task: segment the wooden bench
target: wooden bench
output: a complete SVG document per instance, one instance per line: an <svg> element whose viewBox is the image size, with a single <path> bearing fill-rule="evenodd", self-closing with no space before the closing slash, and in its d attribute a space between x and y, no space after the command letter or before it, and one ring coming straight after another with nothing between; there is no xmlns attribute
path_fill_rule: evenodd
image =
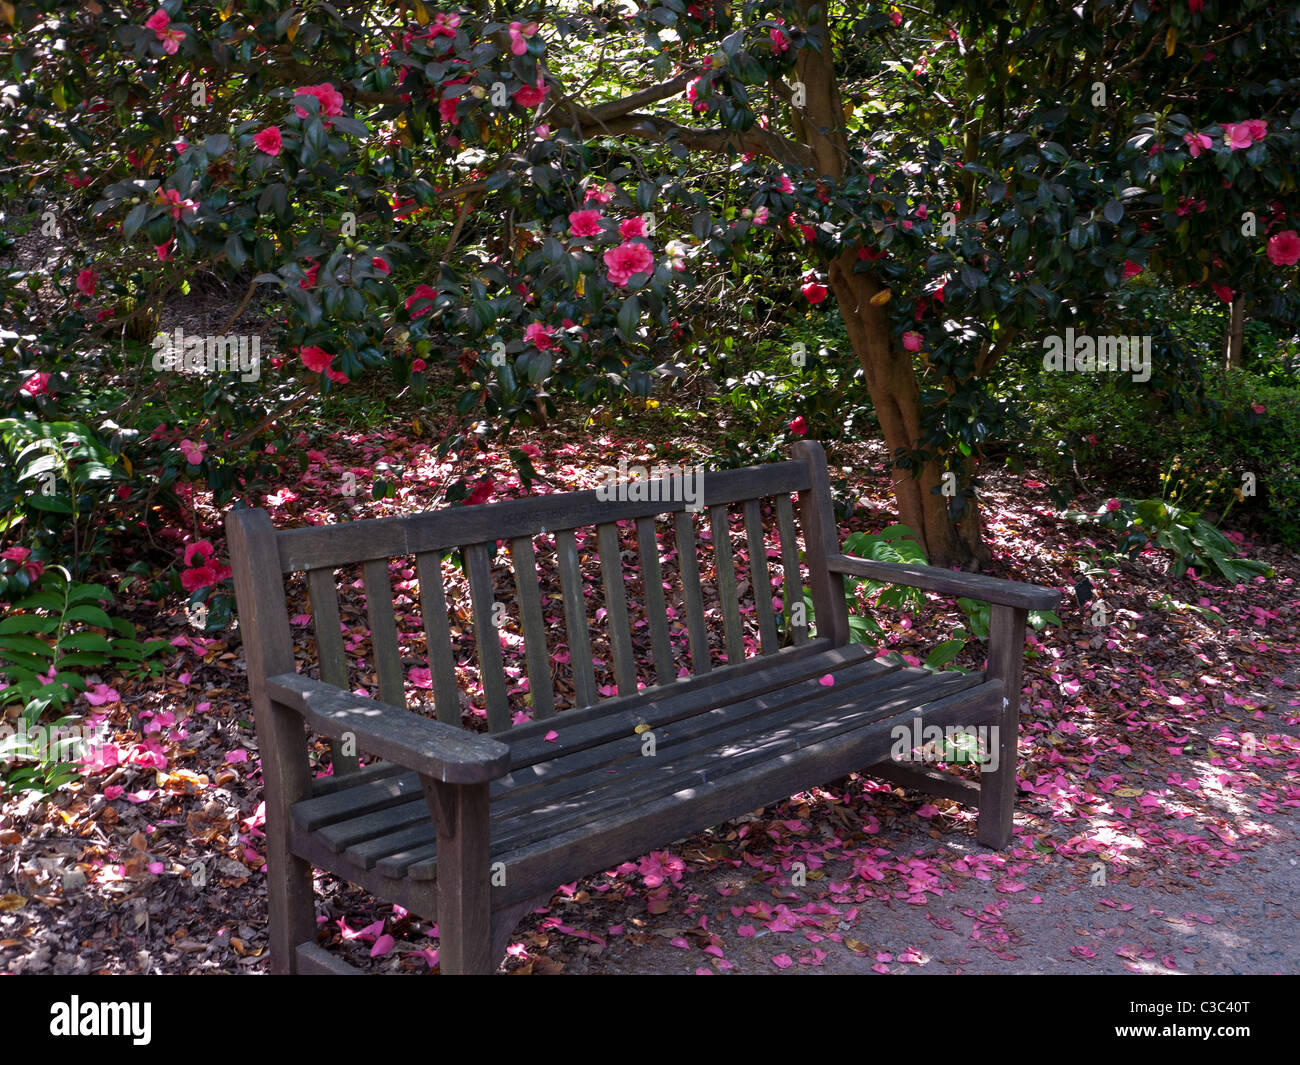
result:
<svg viewBox="0 0 1300 1065"><path fill-rule="evenodd" d="M317 945L312 868L321 868L439 924L443 972L493 972L520 917L550 899L558 885L600 871L809 788L860 770L978 806L978 840L1001 849L1011 837L1021 670L1027 610L1055 608L1057 591L978 575L846 557L840 552L823 449L800 440L790 462L704 474L700 521L684 502L602 500L594 490L320 527L276 530L263 509L237 509L226 520L264 780L271 957L276 972L357 971ZM843 581L846 573L992 603L987 669L977 675L898 667L851 643ZM891 729L920 715L925 725L999 725L997 766L977 783L890 762ZM436 720L406 709L389 559L414 556ZM334 570L357 565L362 570L378 700L351 694ZM285 576L306 572L321 679L296 672ZM455 647L471 614L488 735L463 727ZM512 694L502 655L502 636L524 643L531 706ZM725 655L710 647L700 561L712 557ZM573 687L561 686L547 639L547 616L558 631L561 602ZM593 666L592 635L609 644L615 693L601 699ZM314 777L306 731L334 740L333 776ZM580 532L594 526L603 595L586 586ZM470 593L450 621L446 575L459 559ZM506 587L501 541L509 544L516 618L503 618L497 594ZM748 581L739 585L731 524L732 511L742 519ZM782 594L774 603L769 560L780 561ZM630 621L629 590L640 595L644 621ZM740 605L747 594L751 633L748 659ZM670 522L676 551L660 551L659 538ZM350 745L378 760L358 770ZM812 619L801 618L805 587L813 600ZM607 613L598 624L588 599L600 599ZM528 709L533 720L511 726L514 712Z"/></svg>

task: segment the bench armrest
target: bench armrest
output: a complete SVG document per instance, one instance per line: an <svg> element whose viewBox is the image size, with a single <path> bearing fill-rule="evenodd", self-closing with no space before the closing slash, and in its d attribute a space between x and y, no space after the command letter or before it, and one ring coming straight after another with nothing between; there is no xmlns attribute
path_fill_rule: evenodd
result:
<svg viewBox="0 0 1300 1065"><path fill-rule="evenodd" d="M966 597L980 601L1029 610L1051 610L1060 604L1061 591L1041 586L925 565L882 562L839 554L827 557L827 566L830 571L957 596Z"/></svg>
<svg viewBox="0 0 1300 1065"><path fill-rule="evenodd" d="M358 696L297 673L277 674L267 679L268 694L275 703L298 712L315 730L335 740L351 733L359 748L444 783L459 784L483 783L503 776L510 770L511 748L497 740L458 728L380 701Z"/></svg>

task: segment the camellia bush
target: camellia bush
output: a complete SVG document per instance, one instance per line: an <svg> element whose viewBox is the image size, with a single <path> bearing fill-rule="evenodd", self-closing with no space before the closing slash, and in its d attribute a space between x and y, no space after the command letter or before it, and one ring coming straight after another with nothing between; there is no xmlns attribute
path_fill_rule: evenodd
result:
<svg viewBox="0 0 1300 1065"><path fill-rule="evenodd" d="M851 349L825 355L859 365L895 466L897 509L933 563L975 566L986 557L976 488L982 448L1014 415L989 390L1008 349L1064 330L1154 337L1152 389L1171 397L1185 358L1139 274L1190 287L1225 310L1293 318L1300 245L1294 163L1299 151L1300 23L1296 5L1249 0L1072 4L1063 0L936 0L929 4L778 2L339 3L280 0L142 4L1 1L0 138L6 211L66 232L68 255L5 281L6 408L90 424L113 453L156 475L150 501L201 474L219 502L254 489L272 449L285 450L286 414L377 375L419 398L435 368L452 371L460 420L443 442L450 448L554 417L559 405L668 388L701 353L673 342L709 282L759 253L791 264L787 304L841 314ZM159 411L179 359L212 353L157 339L158 310L204 276L280 301L284 321L258 373L227 359L172 415L124 428L140 397L116 395L113 409L84 395L96 359L131 363ZM106 461L111 485L135 475Z"/></svg>

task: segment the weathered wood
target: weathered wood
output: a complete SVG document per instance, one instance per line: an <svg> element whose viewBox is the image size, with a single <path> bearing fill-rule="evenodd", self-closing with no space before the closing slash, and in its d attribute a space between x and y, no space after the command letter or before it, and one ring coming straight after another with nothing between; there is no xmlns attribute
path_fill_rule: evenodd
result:
<svg viewBox="0 0 1300 1065"><path fill-rule="evenodd" d="M709 509L715 565L715 579L724 625L725 650L728 664L733 664L743 660L743 633L740 620L733 554L731 546L729 515L726 506L716 506Z"/></svg>
<svg viewBox="0 0 1300 1065"><path fill-rule="evenodd" d="M711 661L703 602L693 513L683 510L675 515L675 537L683 591L685 613L693 674L701 675L711 671Z"/></svg>
<svg viewBox="0 0 1300 1065"><path fill-rule="evenodd" d="M652 518L637 519L636 530L640 568L644 586L645 610L650 636L657 683L662 686L675 682L676 674L667 619L667 610L655 522Z"/></svg>
<svg viewBox="0 0 1300 1065"><path fill-rule="evenodd" d="M420 794L418 776L414 771L401 766L398 774L365 780L359 774L350 779L359 782L347 788L314 797L295 804L291 815L294 823L309 831L345 820L349 817L383 809L409 801Z"/></svg>
<svg viewBox="0 0 1300 1065"><path fill-rule="evenodd" d="M272 702L267 677L294 670L294 652L282 577L276 564L277 535L265 509L244 509L231 511L226 520L240 630L248 673L249 695L255 719L264 783L270 966L276 974L296 971L298 945L313 939L316 931L311 866L291 851L289 841L290 807L313 794L303 720L291 710Z"/></svg>
<svg viewBox="0 0 1300 1065"><path fill-rule="evenodd" d="M574 532L567 530L556 532L556 542L569 652L577 705L581 707L594 706L598 701L590 643L590 622L587 611L584 583L579 561Z"/></svg>
<svg viewBox="0 0 1300 1065"><path fill-rule="evenodd" d="M274 675L265 682L270 698L285 709L294 710L316 730L333 738L354 737L358 747L445 782L470 783L489 780L508 771L510 748L489 737L468 732L379 701L345 692L296 673Z"/></svg>
<svg viewBox="0 0 1300 1065"><path fill-rule="evenodd" d="M686 504L682 499L607 501L600 499L596 489L505 501L490 505L464 506L413 515L286 530L278 537L278 556L283 574L313 568L332 568L368 560L452 549L463 545L534 534L543 528L553 532L684 511ZM794 461L760 467L709 472L703 476L703 504L711 505L800 491L808 487L806 466Z"/></svg>
<svg viewBox="0 0 1300 1065"><path fill-rule="evenodd" d="M824 450L816 441L800 440L793 445L793 453L807 464L811 489L799 492L799 510L818 636L828 637L834 645L849 643L848 617L842 577L830 571L827 562L829 556L839 554L840 549Z"/></svg>
<svg viewBox="0 0 1300 1065"><path fill-rule="evenodd" d="M442 574L441 555L437 553L423 553L416 556L421 599L421 611L426 638L427 657L432 678L435 711L440 722L455 726L462 725L459 687L456 680L456 667L452 648L445 588Z"/></svg>
<svg viewBox="0 0 1300 1065"><path fill-rule="evenodd" d="M780 539L783 575L783 594L785 625L795 645L805 644L809 638L804 606L803 582L800 568L792 504L789 495L780 495L776 500L778 531Z"/></svg>
<svg viewBox="0 0 1300 1065"><path fill-rule="evenodd" d="M387 562L382 559L365 562L363 570L367 612L370 627L372 656L379 683L379 697L382 702L406 709L403 672L401 665L393 603L393 594Z"/></svg>
<svg viewBox="0 0 1300 1065"><path fill-rule="evenodd" d="M314 778L312 796L317 797L332 794L342 789L354 787L358 784L402 774L409 771L395 763L383 761L376 761L360 768L354 773L343 775L336 774Z"/></svg>
<svg viewBox="0 0 1300 1065"><path fill-rule="evenodd" d="M905 766L893 761L875 763L864 771L868 774L908 788L971 805L978 803L980 789L979 785L960 777L912 766Z"/></svg>
<svg viewBox="0 0 1300 1065"><path fill-rule="evenodd" d="M492 904L490 880L489 833L489 795L487 784L453 785L422 777L428 805L437 825L439 954L441 971L450 974L489 974L495 969L499 959L492 957Z"/></svg>
<svg viewBox="0 0 1300 1065"><path fill-rule="evenodd" d="M365 975L362 970L322 948L313 942L299 944L295 949L296 973L302 975Z"/></svg>
<svg viewBox="0 0 1300 1065"><path fill-rule="evenodd" d="M1059 590L982 575L950 570L925 565L882 562L834 553L828 557L828 565L832 572L848 574L980 601L1030 610L1051 610L1058 606L1062 595Z"/></svg>
<svg viewBox="0 0 1300 1065"><path fill-rule="evenodd" d="M336 586L332 570L316 569L307 573L311 607L321 679L325 682L341 689L349 688L346 657L342 638ZM331 762L335 775L342 777L356 772L358 768L357 753L343 754L342 745L331 742Z"/></svg>
<svg viewBox="0 0 1300 1065"><path fill-rule="evenodd" d="M538 721L554 715L553 681L539 589L539 583L532 537L521 537L511 540L511 552L518 598L520 605L533 718Z"/></svg>
<svg viewBox="0 0 1300 1065"><path fill-rule="evenodd" d="M989 659L985 677L1002 685L1001 711L996 719L998 760L996 770L981 769L979 810L977 832L979 841L986 846L999 850L1011 842L1017 788L1018 730L1022 672L1027 611L1024 607L993 603L990 612L989 641Z"/></svg>
<svg viewBox="0 0 1300 1065"><path fill-rule="evenodd" d="M600 559L610 645L617 690L621 696L637 691L637 678L630 629L617 525L602 524L597 527L597 540Z"/></svg>
<svg viewBox="0 0 1300 1065"><path fill-rule="evenodd" d="M749 569L759 623L762 655L775 654L780 645L772 602L772 584L767 559L767 550L759 500L749 500L744 503L744 516L750 560Z"/></svg>
<svg viewBox="0 0 1300 1065"><path fill-rule="evenodd" d="M476 648L489 728L495 734L510 728L511 721L497 618L504 618L502 611L497 610L488 545L483 543L467 545L464 549L465 569L470 588Z"/></svg>

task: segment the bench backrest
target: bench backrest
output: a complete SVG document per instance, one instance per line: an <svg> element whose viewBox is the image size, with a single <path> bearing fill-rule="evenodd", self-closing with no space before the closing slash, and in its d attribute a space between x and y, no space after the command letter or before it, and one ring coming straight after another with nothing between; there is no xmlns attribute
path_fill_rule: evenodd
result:
<svg viewBox="0 0 1300 1065"><path fill-rule="evenodd" d="M510 728L519 710L543 720L561 705L592 706L603 697L635 694L639 677L648 687L673 683L684 669L695 675L810 641L803 589L812 591L817 643L832 647L849 641L841 577L827 572L825 558L839 550L823 450L813 441L799 441L792 460L761 467L706 473L694 514L671 482L621 490L616 500L595 489L326 526L275 530L264 510L236 510L227 518L240 624L254 693L267 676L296 669L284 579L305 573L321 681L349 689L349 651L363 658L381 701L407 706L392 577L397 574L399 596L416 580L427 654L428 683L438 720L461 726L462 708L455 663L477 658L481 704L492 733ZM344 641L335 571L359 566L370 636L364 656L359 632ZM523 677L509 675L501 642L523 645L531 707L523 699ZM593 662L592 635L609 648L614 684L600 687ZM724 643L716 655L707 638L706 607L722 612ZM717 607L706 600L700 561L712 553ZM559 670L547 632L564 633L569 670ZM447 589L468 582L465 602L448 601ZM747 605L757 640L744 634L741 603ZM732 518L740 552L749 556L740 585ZM802 567L796 537L796 511L804 543ZM634 653L634 632L647 648L648 656ZM463 580L447 581L459 565ZM776 586L771 561L781 567Z"/></svg>

